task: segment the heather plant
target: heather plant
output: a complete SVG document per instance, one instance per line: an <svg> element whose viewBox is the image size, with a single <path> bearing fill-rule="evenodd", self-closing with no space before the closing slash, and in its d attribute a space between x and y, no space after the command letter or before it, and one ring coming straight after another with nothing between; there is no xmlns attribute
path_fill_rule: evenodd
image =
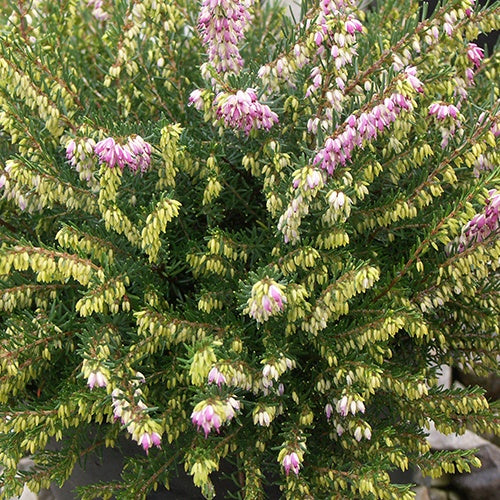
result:
<svg viewBox="0 0 500 500"><path fill-rule="evenodd" d="M389 471L414 466L430 477L479 466L472 449L432 453L425 436L432 423L443 433L498 431L498 410L477 387L446 389L436 384L443 363L484 374L498 368L500 174L496 144L500 133L498 53L489 56L473 41L500 26L499 2L482 9L471 0L445 1L428 18L418 2L388 0L364 11L355 0L303 1L300 20L271 3L247 0L37 1L2 2L0 23L0 436L1 486L5 496L20 494L25 482L34 492L54 481L62 484L85 457L126 437L137 443L137 455L127 458L120 482L100 483L78 490L82 498L140 499L184 468L207 499L214 495L212 479L222 463L233 464L240 498L263 499L265 484L279 485L285 498L412 498L411 484L391 484ZM23 456L31 455L36 467L20 473L16 466Z"/></svg>

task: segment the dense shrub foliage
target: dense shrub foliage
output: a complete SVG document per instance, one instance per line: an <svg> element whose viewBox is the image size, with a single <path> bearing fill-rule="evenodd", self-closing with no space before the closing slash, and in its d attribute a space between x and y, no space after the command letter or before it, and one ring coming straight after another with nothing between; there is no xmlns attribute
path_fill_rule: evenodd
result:
<svg viewBox="0 0 500 500"><path fill-rule="evenodd" d="M242 498L263 498L266 481L280 485L286 498L411 498L410 485L391 485L388 471L413 465L434 476L479 465L471 451L431 452L425 436L431 421L444 433L498 430L498 417L479 389L442 389L435 380L443 363L482 373L496 369L498 353L499 265L498 214L500 204L498 54L488 57L474 42L479 33L499 29L499 2L483 10L468 0L445 2L427 20L417 2L384 0L373 10L363 11L351 0L304 1L299 21L270 4L241 0L168 1L40 0L0 3L0 455L4 495L19 494L25 481L34 490L68 478L77 460L128 435L144 451L126 461L121 483L99 484L81 489L82 498L140 499L183 466L206 497L214 495L210 475L223 459L235 465ZM37 465L31 472L16 473L16 463L29 453ZM59 452L45 449L52 439L61 440Z"/></svg>

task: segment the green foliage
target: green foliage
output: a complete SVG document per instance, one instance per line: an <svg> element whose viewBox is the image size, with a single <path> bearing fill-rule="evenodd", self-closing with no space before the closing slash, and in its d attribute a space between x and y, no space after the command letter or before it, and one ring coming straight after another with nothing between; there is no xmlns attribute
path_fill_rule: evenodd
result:
<svg viewBox="0 0 500 500"><path fill-rule="evenodd" d="M107 18L98 19L90 2L80 0L40 1L0 3L0 455L3 495L20 494L24 481L35 491L55 481L63 484L79 460L127 435L150 452L128 460L120 483L98 484L80 490L81 498L140 498L170 479L181 463L207 498L214 493L209 476L224 458L237 465L242 498L263 498L266 480L280 485L286 498L411 498L410 485L391 485L388 471L413 465L434 476L479 465L471 451L431 452L425 434L431 420L441 432L498 431L498 415L477 388L442 389L435 379L443 363L485 373L497 369L500 247L498 225L481 239L466 241L465 225L485 208L500 187L497 150L499 119L498 52L475 65L467 54L478 33L499 29L500 9L497 1L483 11L459 0L447 2L425 21L414 1L383 2L367 13L350 4L325 21L332 40L317 42L322 6L304 1L302 22L294 24L279 8L253 4L253 20L241 45L244 69L220 75L206 60L207 46L197 20L199 5L189 0L103 3ZM350 127L347 117L369 115L392 99L402 101L394 117L363 139L329 173L316 156ZM224 120L223 101L250 87L279 121L243 132ZM97 152L96 144L108 137L123 145L141 136L152 146L151 165L137 172L110 166ZM456 105L458 116L439 119L429 111L432 104ZM200 430L191 420L209 406L217 418ZM351 52L349 61L316 51L321 43ZM16 463L31 453L37 467L19 477ZM360 18L364 29L350 34L345 22ZM57 452L46 450L50 438L63 442ZM199 99L189 106L189 95L201 88Z"/></svg>

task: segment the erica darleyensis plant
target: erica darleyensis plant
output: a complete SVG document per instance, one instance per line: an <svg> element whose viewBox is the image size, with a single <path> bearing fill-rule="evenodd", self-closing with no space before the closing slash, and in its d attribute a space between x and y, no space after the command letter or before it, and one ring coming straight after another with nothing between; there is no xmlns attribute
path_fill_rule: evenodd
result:
<svg viewBox="0 0 500 500"><path fill-rule="evenodd" d="M431 452L425 435L432 424L443 433L498 430L497 410L478 388L448 389L436 386L441 364L446 364L483 374L497 368L499 296L499 129L498 53L488 56L475 42L479 33L499 29L499 3L482 10L471 0L447 1L426 19L415 1L386 1L364 12L354 0L326 0L305 3L297 23L273 4L243 0L101 1L32 2L1 2L0 28L0 486L7 497L20 493L25 482L35 491L55 481L62 483L88 454L127 438L135 442L137 454L126 459L120 482L98 483L78 490L82 498L140 499L175 475L180 464L208 499L215 494L212 480L222 462L238 471L234 488L246 499L263 498L266 483L279 487L285 498L412 498L411 485L391 484L389 471L412 466L431 476L479 465L472 451ZM31 454L35 467L20 474L16 464Z"/></svg>

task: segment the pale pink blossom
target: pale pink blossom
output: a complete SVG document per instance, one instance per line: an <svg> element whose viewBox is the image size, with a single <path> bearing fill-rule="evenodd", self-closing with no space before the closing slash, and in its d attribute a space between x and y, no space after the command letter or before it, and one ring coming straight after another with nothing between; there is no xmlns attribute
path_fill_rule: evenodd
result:
<svg viewBox="0 0 500 500"><path fill-rule="evenodd" d="M72 158L73 160L75 150L76 148L76 143L74 140L70 140L67 145L66 148L66 156L67 160L71 162Z"/></svg>
<svg viewBox="0 0 500 500"><path fill-rule="evenodd" d="M348 400L347 396L343 396L337 403L336 407L336 411L342 416L346 416L347 415L349 411L348 404Z"/></svg>
<svg viewBox="0 0 500 500"><path fill-rule="evenodd" d="M147 453L152 446L161 447L161 437L158 433L154 432L151 433L145 432L139 437L139 443Z"/></svg>
<svg viewBox="0 0 500 500"><path fill-rule="evenodd" d="M297 475L299 474L299 470L301 465L300 462L299 458L296 452L292 452L284 456L283 461L283 466L287 475L289 474L290 470Z"/></svg>
<svg viewBox="0 0 500 500"><path fill-rule="evenodd" d="M214 428L218 434L222 423L230 421L235 416L236 412L240 407L240 403L232 396L227 398L224 402L220 401L214 401L213 403L209 403L206 401L202 401L196 405L191 415L191 420L198 430L203 429L206 438Z"/></svg>
<svg viewBox="0 0 500 500"><path fill-rule="evenodd" d="M467 52L467 56L469 59L474 65L474 66L479 67L483 58L484 58L484 53L483 49L479 47L474 43L469 43L468 46Z"/></svg>
<svg viewBox="0 0 500 500"><path fill-rule="evenodd" d="M418 78L416 75L417 73L416 68L412 66L405 68L406 79L414 89L418 92L423 92L423 84Z"/></svg>
<svg viewBox="0 0 500 500"><path fill-rule="evenodd" d="M217 367L213 366L208 375L208 383L210 384L214 383L218 386L220 387L221 385L226 383L226 379L224 375L219 371Z"/></svg>
<svg viewBox="0 0 500 500"><path fill-rule="evenodd" d="M248 135L252 130L263 129L268 130L279 121L277 114L272 111L267 105L261 104L258 100L255 90L248 87L245 91L239 90L235 93L230 93L220 92L216 97L214 101L217 117L222 120L227 127L242 130Z"/></svg>
<svg viewBox="0 0 500 500"><path fill-rule="evenodd" d="M284 300L286 303L286 299L283 295L279 288L275 285L271 285L269 288L269 293L270 295L277 305L279 309L283 309L284 305L283 304Z"/></svg>
<svg viewBox="0 0 500 500"><path fill-rule="evenodd" d="M94 153L98 156L100 163L105 163L111 168L118 166L123 170L126 166L133 172L139 171L144 172L149 168L151 160L151 145L138 135L134 135L129 137L125 144L119 144L111 137L106 138L98 142L94 147Z"/></svg>
<svg viewBox="0 0 500 500"><path fill-rule="evenodd" d="M96 372L91 372L88 378L87 383L91 390L92 389L96 386L101 387L106 387L108 383L106 376L101 372L99 371L94 371Z"/></svg>
<svg viewBox="0 0 500 500"><path fill-rule="evenodd" d="M362 32L363 27L359 20L356 19L351 17L345 22L345 28L348 33L352 35L353 34L357 31L358 32Z"/></svg>
<svg viewBox="0 0 500 500"><path fill-rule="evenodd" d="M333 413L333 407L329 402L325 407L325 412L327 420L330 420L331 416Z"/></svg>
<svg viewBox="0 0 500 500"><path fill-rule="evenodd" d="M103 8L103 0L90 0L87 2L87 6L92 7L92 14L97 20L102 21L108 20L110 16Z"/></svg>
<svg viewBox="0 0 500 500"><path fill-rule="evenodd" d="M455 119L458 114L458 108L450 103L450 105L440 102L433 102L429 107L429 115L433 115L439 120L443 120L449 117Z"/></svg>
<svg viewBox="0 0 500 500"><path fill-rule="evenodd" d="M486 202L484 211L475 215L463 228L458 251L461 252L467 248L470 244L482 242L484 240L493 233L497 233L499 229L500 191L493 189L489 191L489 195Z"/></svg>
<svg viewBox="0 0 500 500"><path fill-rule="evenodd" d="M203 37L203 42L207 49L209 63L214 67L217 73L229 73L238 74L244 63L237 46L243 38L251 17L249 10L251 2L243 0L203 0L198 20L200 31Z"/></svg>
<svg viewBox="0 0 500 500"><path fill-rule="evenodd" d="M192 91L188 99L189 105L193 105L198 111L202 111L204 107L204 101L202 97L202 90L200 89L194 89L196 90Z"/></svg>

